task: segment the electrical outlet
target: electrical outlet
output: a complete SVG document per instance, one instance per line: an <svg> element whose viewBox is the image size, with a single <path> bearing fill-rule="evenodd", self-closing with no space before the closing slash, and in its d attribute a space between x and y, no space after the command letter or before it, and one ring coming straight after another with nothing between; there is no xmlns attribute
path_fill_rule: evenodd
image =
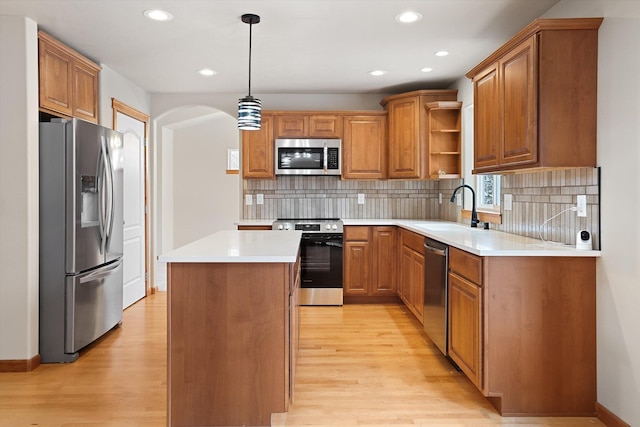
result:
<svg viewBox="0 0 640 427"><path fill-rule="evenodd" d="M359 193L358 196L358 204L362 205L365 204L365 194Z"/></svg>
<svg viewBox="0 0 640 427"><path fill-rule="evenodd" d="M438 198L439 204L442 204L442 193L439 193Z"/></svg>
<svg viewBox="0 0 640 427"><path fill-rule="evenodd" d="M256 197L256 203L259 205L263 205L264 203L264 195L262 194L257 194Z"/></svg>
<svg viewBox="0 0 640 427"><path fill-rule="evenodd" d="M513 199L512 194L505 194L504 196L503 207L505 211L510 211L513 209L512 205Z"/></svg>
<svg viewBox="0 0 640 427"><path fill-rule="evenodd" d="M253 199L251 194L247 194L245 197L245 205L252 205L253 203Z"/></svg>
<svg viewBox="0 0 640 427"><path fill-rule="evenodd" d="M580 217L586 217L587 215L586 199L586 195L578 195L577 198L577 216Z"/></svg>

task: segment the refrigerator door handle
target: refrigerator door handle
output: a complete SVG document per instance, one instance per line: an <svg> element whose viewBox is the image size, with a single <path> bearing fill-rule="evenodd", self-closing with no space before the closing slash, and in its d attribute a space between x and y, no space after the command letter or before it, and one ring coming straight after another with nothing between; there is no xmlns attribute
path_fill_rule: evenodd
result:
<svg viewBox="0 0 640 427"><path fill-rule="evenodd" d="M108 181L107 168L109 167L104 136L101 136L100 152L101 160L101 165L102 165L99 176L102 181L102 183L99 188L102 193L98 200L101 202L99 214L100 222L101 246L101 254L106 252L107 237L109 217L110 205L109 185Z"/></svg>
<svg viewBox="0 0 640 427"><path fill-rule="evenodd" d="M106 247L108 248L110 243L113 230L113 224L115 204L114 195L114 191L113 168L110 157L110 153L106 153L107 146L105 143L105 160L106 162L105 173L107 176L108 198L109 202L106 208L108 209L106 216L107 218L107 222L105 227L106 241Z"/></svg>
<svg viewBox="0 0 640 427"><path fill-rule="evenodd" d="M121 266L121 261L119 261L99 269L81 278L79 281L82 284L106 277L110 275L115 271Z"/></svg>
<svg viewBox="0 0 640 427"><path fill-rule="evenodd" d="M96 175L97 179L98 203L98 227L100 235L100 253L104 253L104 244L105 224L106 218L104 218L104 205L105 201L103 200L104 194L104 164L103 147L102 142L100 146L100 151L98 157L98 162Z"/></svg>

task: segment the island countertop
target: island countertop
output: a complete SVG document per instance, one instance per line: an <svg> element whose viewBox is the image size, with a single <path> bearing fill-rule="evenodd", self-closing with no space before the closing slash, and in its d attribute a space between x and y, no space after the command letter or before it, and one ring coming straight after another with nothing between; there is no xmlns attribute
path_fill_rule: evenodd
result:
<svg viewBox="0 0 640 427"><path fill-rule="evenodd" d="M302 231L292 231L284 233L275 233L271 231L247 231L225 230L215 233L161 255L157 257L159 261L170 263L296 263Z"/></svg>

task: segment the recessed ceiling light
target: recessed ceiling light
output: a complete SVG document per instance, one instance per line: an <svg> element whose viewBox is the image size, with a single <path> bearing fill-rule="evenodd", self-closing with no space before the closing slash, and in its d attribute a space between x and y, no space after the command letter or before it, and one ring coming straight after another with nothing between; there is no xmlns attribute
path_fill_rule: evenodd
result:
<svg viewBox="0 0 640 427"><path fill-rule="evenodd" d="M198 71L199 73L200 74L204 76L212 76L217 74L217 72L213 70L209 69L202 69Z"/></svg>
<svg viewBox="0 0 640 427"><path fill-rule="evenodd" d="M427 73L433 71L433 69L429 67L426 67L419 70L422 72Z"/></svg>
<svg viewBox="0 0 640 427"><path fill-rule="evenodd" d="M147 10L143 12L143 15L149 19L157 21L168 21L173 19L173 15L165 11L161 10Z"/></svg>
<svg viewBox="0 0 640 427"><path fill-rule="evenodd" d="M441 57L449 55L449 52L444 50L440 50L442 51L437 51L433 54L440 57Z"/></svg>
<svg viewBox="0 0 640 427"><path fill-rule="evenodd" d="M415 12L411 11L407 11L396 16L395 19L397 22L404 23L411 23L416 22L422 19L422 14Z"/></svg>
<svg viewBox="0 0 640 427"><path fill-rule="evenodd" d="M369 74L369 75L377 77L377 76L381 76L387 74L387 72L383 70L374 70L367 73Z"/></svg>

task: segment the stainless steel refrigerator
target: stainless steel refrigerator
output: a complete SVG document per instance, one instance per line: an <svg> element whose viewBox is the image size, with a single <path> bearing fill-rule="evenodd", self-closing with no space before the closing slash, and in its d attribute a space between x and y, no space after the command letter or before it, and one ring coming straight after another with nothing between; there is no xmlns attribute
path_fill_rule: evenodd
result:
<svg viewBox="0 0 640 427"><path fill-rule="evenodd" d="M123 291L123 142L121 133L78 119L67 120L55 119L50 122L40 122L39 181L40 246L39 251L39 350L42 363L71 362L78 358L78 351L92 342L120 323L122 318Z"/></svg>

